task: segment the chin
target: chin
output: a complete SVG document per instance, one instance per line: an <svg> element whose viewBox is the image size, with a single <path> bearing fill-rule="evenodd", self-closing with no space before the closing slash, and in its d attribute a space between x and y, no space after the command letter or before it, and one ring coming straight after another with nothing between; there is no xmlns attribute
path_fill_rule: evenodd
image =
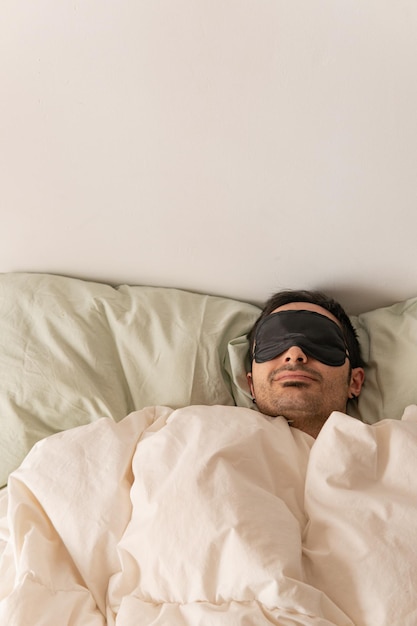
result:
<svg viewBox="0 0 417 626"><path fill-rule="evenodd" d="M268 404L263 407L258 405L260 411L272 417L282 416L288 421L294 424L309 421L309 422L316 421L322 422L324 413L323 407L320 401L316 398L296 398L293 396L288 398L281 398L279 402L272 404Z"/></svg>

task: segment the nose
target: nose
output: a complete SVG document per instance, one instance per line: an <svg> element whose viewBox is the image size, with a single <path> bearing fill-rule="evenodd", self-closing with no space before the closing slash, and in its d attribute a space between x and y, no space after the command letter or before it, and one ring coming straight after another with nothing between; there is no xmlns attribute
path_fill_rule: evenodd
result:
<svg viewBox="0 0 417 626"><path fill-rule="evenodd" d="M299 346L291 346L284 354L284 359L286 363L306 363L308 359L307 355L303 351Z"/></svg>

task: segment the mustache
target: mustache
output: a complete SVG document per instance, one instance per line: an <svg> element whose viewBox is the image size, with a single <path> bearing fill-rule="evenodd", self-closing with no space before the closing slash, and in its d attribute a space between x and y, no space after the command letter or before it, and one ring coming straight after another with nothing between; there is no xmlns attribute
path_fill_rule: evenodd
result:
<svg viewBox="0 0 417 626"><path fill-rule="evenodd" d="M285 365L271 371L268 378L271 381L280 374L284 372L299 372L308 374L318 381L322 380L321 374L315 370L307 366L299 365Z"/></svg>

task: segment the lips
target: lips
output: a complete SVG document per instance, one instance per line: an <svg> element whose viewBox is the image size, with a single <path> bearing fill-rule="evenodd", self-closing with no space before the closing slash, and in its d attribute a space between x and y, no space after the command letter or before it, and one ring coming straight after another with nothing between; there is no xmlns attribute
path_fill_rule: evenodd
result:
<svg viewBox="0 0 417 626"><path fill-rule="evenodd" d="M271 380L274 382L279 382L281 383L294 381L299 382L317 382L321 379L318 373L309 370L303 369L297 369L281 368L271 373Z"/></svg>
<svg viewBox="0 0 417 626"><path fill-rule="evenodd" d="M304 374L296 373L287 373L274 378L273 380L277 382L282 382L294 380L301 381L312 381L316 380L312 378L312 376Z"/></svg>

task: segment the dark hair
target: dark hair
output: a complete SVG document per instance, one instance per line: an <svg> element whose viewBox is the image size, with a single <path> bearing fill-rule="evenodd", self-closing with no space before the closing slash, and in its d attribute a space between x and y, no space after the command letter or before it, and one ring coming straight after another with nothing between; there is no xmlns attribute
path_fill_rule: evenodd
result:
<svg viewBox="0 0 417 626"><path fill-rule="evenodd" d="M318 305L325 309L334 315L340 323L347 347L352 368L363 367L364 364L356 331L353 326L348 315L343 308L337 301L323 293L318 291L296 290L286 290L274 294L265 304L261 314L248 334L249 344L250 360L252 363L253 357L253 345L256 331L260 321L270 314L278 307L295 302L306 302Z"/></svg>

